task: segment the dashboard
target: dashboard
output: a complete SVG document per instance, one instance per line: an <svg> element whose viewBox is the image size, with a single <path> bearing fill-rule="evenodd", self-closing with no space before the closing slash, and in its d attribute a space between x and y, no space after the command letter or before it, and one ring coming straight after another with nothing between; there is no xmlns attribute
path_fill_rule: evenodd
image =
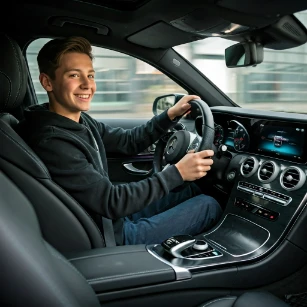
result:
<svg viewBox="0 0 307 307"><path fill-rule="evenodd" d="M182 253L182 257L173 259L163 250L153 248L152 252L164 260L182 268L205 267L229 263L243 263L265 255L279 244L283 244L286 231L291 229L300 216L306 215L307 197L306 191L307 177L307 145L306 141L307 115L290 113L263 111L247 109L236 107L211 107L215 129L214 144L219 147L210 172L212 176L198 183L203 185L205 191L212 185L209 192L221 205L223 209L223 216L215 227L198 237L207 243L210 248L209 252L193 254L190 248ZM202 129L205 124L199 115L195 120L184 122L185 129L196 133L202 137ZM302 242L305 237L305 231L306 227L302 226ZM226 145L228 149L222 152L224 146L220 145Z"/></svg>
<svg viewBox="0 0 307 307"><path fill-rule="evenodd" d="M241 114L243 110L238 111L239 108L232 108L232 111L227 108L227 112L220 110L213 110L213 114L215 125L215 131L214 144L218 147L222 144L226 145L229 151L240 153L257 154L278 159L282 159L299 163L307 163L307 144L306 140L307 128L306 116L300 116L301 118L288 113L282 113L255 111L244 114ZM201 134L201 117L196 119L195 126L197 133Z"/></svg>
<svg viewBox="0 0 307 307"><path fill-rule="evenodd" d="M178 266L191 268L194 264L195 267L208 266L230 263L243 263L264 255L284 240L285 230L290 229L306 207L307 201L306 187L307 181L307 131L307 115L299 114L245 109L237 107L211 107L215 127L214 144L221 149L218 150L210 171L212 175L199 182L203 188L216 198L223 208L223 216L215 227L199 237L211 246L210 253L191 254L189 250L177 259L172 259L161 250L152 250L158 255L165 260ZM203 120L199 115L194 121L185 121L184 125L187 130L202 136ZM227 150L220 152L224 149L222 145L227 145Z"/></svg>

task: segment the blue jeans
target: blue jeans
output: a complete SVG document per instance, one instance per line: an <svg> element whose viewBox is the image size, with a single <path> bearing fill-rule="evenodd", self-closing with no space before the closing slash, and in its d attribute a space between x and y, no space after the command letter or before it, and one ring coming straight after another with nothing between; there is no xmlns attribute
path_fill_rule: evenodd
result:
<svg viewBox="0 0 307 307"><path fill-rule="evenodd" d="M217 223L222 213L222 209L216 200L209 196L202 194L200 188L194 183L190 184L177 192L172 191L166 196L160 200L152 203L144 209L124 219L124 225L123 229L125 245L144 244L157 244L162 242L171 236L183 234L196 235L201 233L210 228Z"/></svg>

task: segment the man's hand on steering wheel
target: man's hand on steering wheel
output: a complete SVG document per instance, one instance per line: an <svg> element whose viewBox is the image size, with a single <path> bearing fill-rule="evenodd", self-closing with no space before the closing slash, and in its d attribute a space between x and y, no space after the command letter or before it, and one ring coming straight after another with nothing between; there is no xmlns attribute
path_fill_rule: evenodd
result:
<svg viewBox="0 0 307 307"><path fill-rule="evenodd" d="M184 181L193 181L197 179L199 179L206 175L209 170L211 169L211 165L213 164L213 160L211 158L214 154L213 150L202 150L204 151L195 152L197 153L191 152L187 153L180 161L175 164Z"/></svg>
<svg viewBox="0 0 307 307"><path fill-rule="evenodd" d="M187 95L183 97L175 104L175 105L168 109L168 112L167 112L170 119L173 120L177 117L181 117L182 115L187 114L190 112L191 106L189 102L190 101L194 99L200 99L200 97L195 95Z"/></svg>
<svg viewBox="0 0 307 307"><path fill-rule="evenodd" d="M171 120L177 119L190 112L191 106L194 103L201 112L202 120L201 133L197 133L196 131L179 130L172 133L167 139L166 144L164 138L160 139L157 144L154 156L153 165L153 172L158 172L168 165L175 164L182 176L184 181L192 181L203 177L210 169L213 162L212 157L214 154L213 140L214 142L214 121L210 107L196 95L185 95L167 111L168 115ZM194 150L194 154L190 152Z"/></svg>

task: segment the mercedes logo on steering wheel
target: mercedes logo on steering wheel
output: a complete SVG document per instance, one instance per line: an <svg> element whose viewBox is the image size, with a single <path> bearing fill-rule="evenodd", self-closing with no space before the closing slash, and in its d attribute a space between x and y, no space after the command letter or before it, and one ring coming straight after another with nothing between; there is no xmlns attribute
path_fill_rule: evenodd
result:
<svg viewBox="0 0 307 307"><path fill-rule="evenodd" d="M167 152L169 154L172 154L174 151L176 146L177 140L177 138L175 138L170 142L170 146L169 144Z"/></svg>

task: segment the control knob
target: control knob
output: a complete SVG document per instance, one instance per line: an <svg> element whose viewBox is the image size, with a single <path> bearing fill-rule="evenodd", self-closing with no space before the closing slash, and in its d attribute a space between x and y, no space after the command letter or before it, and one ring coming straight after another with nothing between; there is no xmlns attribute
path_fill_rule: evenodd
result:
<svg viewBox="0 0 307 307"><path fill-rule="evenodd" d="M209 246L207 242L203 240L196 240L194 244L193 245L193 249L201 251L203 251L207 250Z"/></svg>

